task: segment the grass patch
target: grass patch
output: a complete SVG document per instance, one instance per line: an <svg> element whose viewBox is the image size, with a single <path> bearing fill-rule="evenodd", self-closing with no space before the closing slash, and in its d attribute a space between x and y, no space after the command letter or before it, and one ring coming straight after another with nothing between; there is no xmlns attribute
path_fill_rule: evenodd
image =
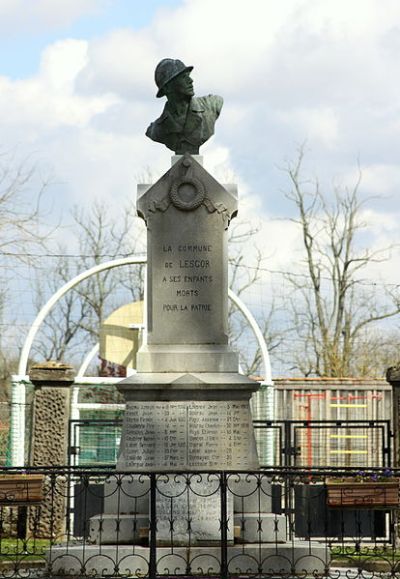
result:
<svg viewBox="0 0 400 579"><path fill-rule="evenodd" d="M46 550L50 547L51 542L47 539L29 539L25 540L13 538L0 539L0 561L12 561L16 562L25 561L43 561Z"/></svg>

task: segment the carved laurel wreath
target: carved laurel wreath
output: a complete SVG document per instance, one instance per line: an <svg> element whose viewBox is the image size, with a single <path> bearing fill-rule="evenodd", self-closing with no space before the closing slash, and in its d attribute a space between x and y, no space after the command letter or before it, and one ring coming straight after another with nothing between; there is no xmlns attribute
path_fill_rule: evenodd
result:
<svg viewBox="0 0 400 579"><path fill-rule="evenodd" d="M205 198L205 189L203 183L197 178L185 176L175 180L172 185L169 192L169 196L172 203L175 207L181 210L188 211L198 208L203 202ZM195 190L195 195L190 201L183 200L180 194L180 187L186 184L191 185Z"/></svg>

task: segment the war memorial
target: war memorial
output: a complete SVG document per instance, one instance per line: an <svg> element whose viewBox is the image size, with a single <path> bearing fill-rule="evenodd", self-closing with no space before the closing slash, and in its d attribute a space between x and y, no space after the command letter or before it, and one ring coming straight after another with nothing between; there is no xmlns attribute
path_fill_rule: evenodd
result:
<svg viewBox="0 0 400 579"><path fill-rule="evenodd" d="M148 137L167 146L173 153L171 167L154 185L138 185L137 212L147 226L147 253L146 338L137 355L137 373L117 385L126 402L119 457L115 473L106 480L104 512L91 517L87 543L54 546L47 556L51 576L186 576L194 573L208 576L261 574L265 576L296 574L321 576L328 563L327 546L314 542L287 539L287 515L271 513L271 482L260 472L249 401L260 385L238 372L238 354L228 344L228 228L238 211L237 186L220 184L204 168L198 148L211 137L224 101L218 95L195 98L190 68L179 60L164 59L157 66L155 76L159 96L168 98L163 113L146 129Z"/></svg>

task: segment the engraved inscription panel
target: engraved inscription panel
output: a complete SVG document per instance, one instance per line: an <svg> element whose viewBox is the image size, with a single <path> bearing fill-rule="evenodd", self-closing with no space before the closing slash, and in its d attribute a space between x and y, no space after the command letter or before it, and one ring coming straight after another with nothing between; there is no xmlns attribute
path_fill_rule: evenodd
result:
<svg viewBox="0 0 400 579"><path fill-rule="evenodd" d="M151 220L151 232L149 280L149 327L148 344L214 344L227 343L227 280L226 233L222 219L218 214L209 214L203 206L192 212L183 213L171 206L165 213L153 216Z"/></svg>
<svg viewBox="0 0 400 579"><path fill-rule="evenodd" d="M122 445L122 457L118 467L133 469L176 469L242 469L253 468L257 463L254 435L248 401L180 401L178 402L128 402L125 411Z"/></svg>

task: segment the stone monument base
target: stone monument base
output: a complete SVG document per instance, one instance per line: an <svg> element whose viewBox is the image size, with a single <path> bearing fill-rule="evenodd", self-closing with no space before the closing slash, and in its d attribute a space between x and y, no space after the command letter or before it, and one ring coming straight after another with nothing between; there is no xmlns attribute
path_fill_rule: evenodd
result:
<svg viewBox="0 0 400 579"><path fill-rule="evenodd" d="M178 471L185 472L204 470L256 470L259 466L249 401L253 392L258 389L258 383L236 373L174 373L137 373L118 384L118 389L125 397L126 403L117 471L137 471L148 472L164 470L168 472Z"/></svg>
<svg viewBox="0 0 400 579"><path fill-rule="evenodd" d="M296 575L316 577L326 575L330 560L329 551L325 545L316 542L295 541L282 544L252 544L227 546L227 564L229 573L239 574ZM108 575L113 576L117 573L129 576L148 576L150 551L148 547L122 545L114 546L83 545L54 547L48 554L48 573L52 576L89 576L93 578ZM221 547L157 547L157 575L187 576L191 574L196 575L219 575L221 571Z"/></svg>

